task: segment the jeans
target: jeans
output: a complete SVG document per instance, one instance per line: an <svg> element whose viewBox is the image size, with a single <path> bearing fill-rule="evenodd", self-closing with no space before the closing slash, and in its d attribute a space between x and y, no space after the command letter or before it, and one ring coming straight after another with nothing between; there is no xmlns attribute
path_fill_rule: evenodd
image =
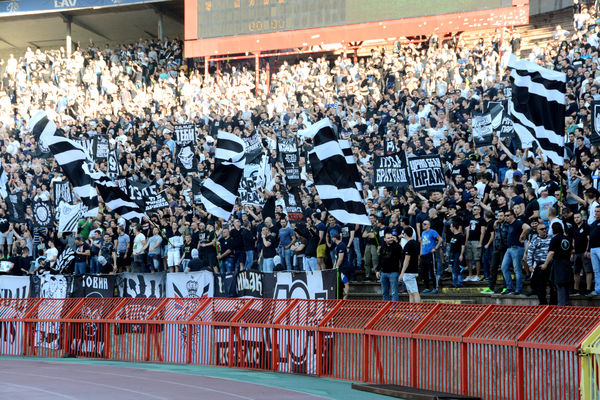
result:
<svg viewBox="0 0 600 400"><path fill-rule="evenodd" d="M134 255L134 260L130 267L130 272L140 273L144 273L145 272L144 255L142 254L137 254L139 255Z"/></svg>
<svg viewBox="0 0 600 400"><path fill-rule="evenodd" d="M160 253L156 254L149 254L149 260L151 268L155 271L160 271L163 269L162 266L162 259L160 255Z"/></svg>
<svg viewBox="0 0 600 400"><path fill-rule="evenodd" d="M523 285L523 280L522 261L524 253L524 247L515 246L508 248L504 256L501 267L506 285L506 287L509 291L513 291L513 282L512 275L510 271L511 263L514 270L516 281L516 288L514 292L521 293Z"/></svg>
<svg viewBox="0 0 600 400"><path fill-rule="evenodd" d="M254 261L254 251L252 250L246 250L245 253L245 269L249 269L253 267Z"/></svg>
<svg viewBox="0 0 600 400"><path fill-rule="evenodd" d="M597 248L591 248L590 252L594 276L594 281L595 283L594 290L596 293L600 293L600 247L595 247Z"/></svg>
<svg viewBox="0 0 600 400"><path fill-rule="evenodd" d="M100 272L100 265L98 262L98 256L96 255L90 257L90 273L93 274L99 274Z"/></svg>
<svg viewBox="0 0 600 400"><path fill-rule="evenodd" d="M353 240L354 251L356 258L356 265L357 269L360 269L362 264L362 257L360 245L360 238L356 237Z"/></svg>
<svg viewBox="0 0 600 400"><path fill-rule="evenodd" d="M491 245L486 249L484 246L482 249L482 254L481 261L483 268L483 270L484 278L489 279L490 275L490 269L493 250L493 246Z"/></svg>
<svg viewBox="0 0 600 400"><path fill-rule="evenodd" d="M389 273L381 272L381 283L383 295L383 301L390 301L390 286L391 288L391 295L393 301L399 301L398 280L399 276L399 272L395 272Z"/></svg>
<svg viewBox="0 0 600 400"><path fill-rule="evenodd" d="M557 284L556 287L557 292L558 304L560 306L568 306L569 304L569 285L561 284Z"/></svg>
<svg viewBox="0 0 600 400"><path fill-rule="evenodd" d="M304 256L303 263L304 271L316 271L318 270L317 259L316 257L308 257Z"/></svg>
<svg viewBox="0 0 600 400"><path fill-rule="evenodd" d="M532 290L538 298L540 305L548 305L546 286L547 287L550 274L550 269L542 270L540 266L537 266L534 270L533 275L531 279L531 286Z"/></svg>
<svg viewBox="0 0 600 400"><path fill-rule="evenodd" d="M451 253L450 255L452 262L452 282L453 286L458 287L464 286L463 285L463 275L460 270L460 263L459 256L460 258L460 253Z"/></svg>
<svg viewBox="0 0 600 400"><path fill-rule="evenodd" d="M283 265L284 269L289 271L293 270L292 255L292 250L290 249L285 249L284 247L280 247L279 250L279 254L282 260Z"/></svg>
<svg viewBox="0 0 600 400"><path fill-rule="evenodd" d="M490 290L494 291L496 283L498 274L498 269L502 262L503 256L505 249L501 248L497 249L494 249L492 253L491 260L490 270L489 285Z"/></svg>
<svg viewBox="0 0 600 400"><path fill-rule="evenodd" d="M432 284L433 288L436 288L435 285L434 267L435 263L435 252L421 255L420 262L420 273L421 277L424 282L425 289L429 290L430 286L430 280L433 280Z"/></svg>
<svg viewBox="0 0 600 400"><path fill-rule="evenodd" d="M220 260L220 272L223 274L229 273L233 273L234 271L234 257L228 257Z"/></svg>
<svg viewBox="0 0 600 400"><path fill-rule="evenodd" d="M87 262L75 262L75 268L74 272L76 275L83 274L87 273Z"/></svg>
<svg viewBox="0 0 600 400"><path fill-rule="evenodd" d="M274 268L274 259L272 258L265 258L263 259L262 268L262 272L265 273L272 273Z"/></svg>
<svg viewBox="0 0 600 400"><path fill-rule="evenodd" d="M373 244L367 244L365 248L364 262L365 270L365 274L368 279L374 270L376 270L378 266L378 259L377 246Z"/></svg>
<svg viewBox="0 0 600 400"><path fill-rule="evenodd" d="M234 253L233 259L234 271L238 271L241 269L241 265L244 264L245 266L245 252L242 250L235 250Z"/></svg>

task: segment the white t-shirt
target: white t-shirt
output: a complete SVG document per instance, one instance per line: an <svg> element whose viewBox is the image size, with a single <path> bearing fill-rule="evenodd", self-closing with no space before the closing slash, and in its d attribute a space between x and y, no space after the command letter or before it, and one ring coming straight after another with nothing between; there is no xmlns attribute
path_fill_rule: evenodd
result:
<svg viewBox="0 0 600 400"><path fill-rule="evenodd" d="M56 260L58 255L58 251L56 247L52 247L54 248L48 248L46 251L46 260L50 262L50 266L54 266ZM49 260L54 260L52 261Z"/></svg>
<svg viewBox="0 0 600 400"><path fill-rule="evenodd" d="M135 236L132 250L134 254L140 253L143 247L143 242L146 238L144 237L146 236L141 233L139 233Z"/></svg>

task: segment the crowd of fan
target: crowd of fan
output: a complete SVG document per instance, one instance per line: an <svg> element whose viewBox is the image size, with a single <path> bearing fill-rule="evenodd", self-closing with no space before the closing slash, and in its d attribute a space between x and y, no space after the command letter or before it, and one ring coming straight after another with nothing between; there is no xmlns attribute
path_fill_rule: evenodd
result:
<svg viewBox="0 0 600 400"><path fill-rule="evenodd" d="M467 45L459 36L443 41L434 35L423 43L396 44L393 50L373 49L370 56L355 60L342 56L303 57L278 63L267 88L266 68L262 67L257 97L254 70L244 63L222 63L219 72L205 75L199 61L182 59L182 40L144 40L118 48L78 47L69 59L63 49L53 51L27 50L24 56L3 61L0 97L0 145L10 193L21 192L26 208L26 223L11 223L4 203L0 203L0 266L12 275L51 272L60 250L68 245L76 251L75 273L93 273L212 270L229 273L244 268L302 270L339 268L346 282L361 270L365 279L381 279L385 299L399 299L399 282L403 282L413 301L419 301L417 275L426 292L438 293L444 273L450 274L453 286L460 287L464 281L488 281L488 292L520 294L527 279L542 303L547 303L546 288L550 282L551 300L566 305L569 294L600 294L600 217L599 198L600 160L596 146L590 145L592 101L599 100L600 76L598 50L600 26L594 18L595 12L577 4L572 33L557 25L553 43L533 48L528 57L532 62L567 73L566 159L563 167L546 162L539 151L519 148L517 140L495 138L491 146L476 149L471 138L471 115L483 110L488 100L503 100L510 85L506 68L509 54L520 54L521 37L506 30ZM31 204L37 199L50 200L53 182L63 179L55 161L36 157L36 143L25 128L32 113L42 107L70 138L87 138L97 134L108 134L111 148L117 147L123 176L145 183L157 182L167 194L170 207L152 214L151 221L133 222L105 210L96 217L80 221L77 235L58 235L57 229L33 228ZM276 151L277 135L288 137L327 116L336 124L340 136L352 141L372 226L346 226L328 215L312 184L311 170L306 170L305 157L310 145L299 137L303 220L290 224L286 214L286 178ZM218 221L191 200L191 176L207 177L214 161L214 144L218 129L248 137L258 130L272 162L272 183L260 192L276 210L271 216L260 207L237 204L230 222ZM439 154L445 166L447 190L417 193L373 186L373 157L383 154L383 138L389 138L410 155ZM183 175L175 164L174 124L194 121L200 130L196 151L199 162L198 172ZM505 288L497 287L499 269L504 276Z"/></svg>

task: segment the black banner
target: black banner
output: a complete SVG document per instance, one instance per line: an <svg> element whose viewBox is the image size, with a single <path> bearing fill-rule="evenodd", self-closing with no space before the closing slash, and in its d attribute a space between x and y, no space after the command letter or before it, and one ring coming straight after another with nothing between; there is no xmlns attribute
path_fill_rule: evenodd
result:
<svg viewBox="0 0 600 400"><path fill-rule="evenodd" d="M116 178L119 175L120 171L120 166L117 152L116 148L111 151L108 152L107 159L107 175L112 178Z"/></svg>
<svg viewBox="0 0 600 400"><path fill-rule="evenodd" d="M488 101L486 112L490 113L492 120L492 126L493 130L499 132L500 138L509 138L513 136L514 132L514 128L512 119L509 113L508 104L508 100L504 100L500 101Z"/></svg>
<svg viewBox="0 0 600 400"><path fill-rule="evenodd" d="M63 201L69 204L73 202L73 193L71 189L71 186L68 180L64 180L62 181L54 181L53 185L54 207L58 207L61 201Z"/></svg>
<svg viewBox="0 0 600 400"><path fill-rule="evenodd" d="M443 190L446 185L440 158L436 155L431 156L412 157L407 159L410 175L411 184L415 190Z"/></svg>
<svg viewBox="0 0 600 400"><path fill-rule="evenodd" d="M110 148L109 143L109 139L107 135L96 135L93 139L93 155L95 161L102 161L107 160L109 154Z"/></svg>
<svg viewBox="0 0 600 400"><path fill-rule="evenodd" d="M401 187L405 188L409 186L409 176L404 152L399 152L384 156L375 156L374 163L374 171L375 177L374 184L380 186L384 186Z"/></svg>
<svg viewBox="0 0 600 400"><path fill-rule="evenodd" d="M114 297L117 280L117 275L95 275L86 274L82 275L73 276L72 291L72 297L81 298L79 297L102 298L109 298Z"/></svg>
<svg viewBox="0 0 600 400"><path fill-rule="evenodd" d="M76 141L81 145L85 152L87 152L88 155L92 160L93 156L93 140L91 139L80 139Z"/></svg>
<svg viewBox="0 0 600 400"><path fill-rule="evenodd" d="M179 124L174 127L175 132L175 140L178 145L188 144L195 141L196 137L196 128L194 123L185 123L183 124Z"/></svg>
<svg viewBox="0 0 600 400"><path fill-rule="evenodd" d="M263 288L264 298L289 299L293 298L306 299L314 299L323 300L336 298L337 284L337 270L324 270L326 271L304 272L278 272L271 274L265 274L263 278Z"/></svg>
<svg viewBox="0 0 600 400"><path fill-rule="evenodd" d="M303 211L301 206L301 202L298 188L292 187L292 191L285 191L284 196L284 202L285 200L287 214L289 221L296 222L303 220Z"/></svg>
<svg viewBox="0 0 600 400"><path fill-rule="evenodd" d="M590 143L593 145L600 145L600 101L594 100L591 107L592 113L591 117L592 119L592 127L590 139Z"/></svg>
<svg viewBox="0 0 600 400"><path fill-rule="evenodd" d="M196 177L192 177L192 190L193 204L202 204L201 199L201 193L202 181L201 179Z"/></svg>
<svg viewBox="0 0 600 400"><path fill-rule="evenodd" d="M264 274L261 272L249 270L242 270L236 274L236 293L237 297L244 297L263 298L263 278Z"/></svg>
<svg viewBox="0 0 600 400"><path fill-rule="evenodd" d="M286 176L286 183L291 186L299 186L301 182L298 150L295 137L290 138L278 138L278 144L279 152L283 165Z"/></svg>
<svg viewBox="0 0 600 400"><path fill-rule="evenodd" d="M52 226L54 221L53 214L51 208L51 203L48 201L39 201L39 200L33 203L33 222L34 226L39 227L43 227L47 228Z"/></svg>
<svg viewBox="0 0 600 400"><path fill-rule="evenodd" d="M127 193L129 197L148 212L169 207L169 205L166 196L163 192L159 192L159 187L156 183L150 184L145 184L127 179Z"/></svg>
<svg viewBox="0 0 600 400"><path fill-rule="evenodd" d="M476 147L481 147L490 146L493 140L493 136L492 117L490 113L483 114L474 112L472 118L472 131L473 139L475 143Z"/></svg>
<svg viewBox="0 0 600 400"><path fill-rule="evenodd" d="M395 141L389 138L385 137L384 140L384 154L386 155L390 155L393 153L400 152L401 150L401 146L396 144Z"/></svg>
<svg viewBox="0 0 600 400"><path fill-rule="evenodd" d="M197 158L195 154L195 146L193 141L186 144L177 145L176 150L176 165L180 167L181 173L186 174L197 171L198 169L198 162Z"/></svg>
<svg viewBox="0 0 600 400"><path fill-rule="evenodd" d="M263 147L261 139L259 134L255 130L255 133L248 137L243 137L245 144L246 165L251 164L255 164L259 163L261 159L260 157L263 151Z"/></svg>
<svg viewBox="0 0 600 400"><path fill-rule="evenodd" d="M214 274L214 297L237 297L236 288L237 283L235 274Z"/></svg>
<svg viewBox="0 0 600 400"><path fill-rule="evenodd" d="M10 193L6 199L6 204L8 208L8 219L10 222L23 223L25 222L25 206L22 200L22 195L20 191L16 193Z"/></svg>
<svg viewBox="0 0 600 400"><path fill-rule="evenodd" d="M52 275L47 274L43 275L34 275L30 276L30 280L31 284L30 289L30 297L35 298L52 298L63 299L71 297L73 276L69 275Z"/></svg>

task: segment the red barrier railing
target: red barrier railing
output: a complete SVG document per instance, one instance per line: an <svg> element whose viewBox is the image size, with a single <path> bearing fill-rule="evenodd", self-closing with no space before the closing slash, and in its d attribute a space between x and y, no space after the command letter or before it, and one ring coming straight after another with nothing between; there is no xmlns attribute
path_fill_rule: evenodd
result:
<svg viewBox="0 0 600 400"><path fill-rule="evenodd" d="M0 299L0 355L17 356L59 357L68 352L83 357L130 361L143 361L222 366L312 375L354 381L403 385L491 399L575 399L580 397L579 388L581 361L579 353L582 342L600 325L600 308L483 305L417 304L371 301L217 298L138 299L126 298L87 298L83 299Z"/></svg>

